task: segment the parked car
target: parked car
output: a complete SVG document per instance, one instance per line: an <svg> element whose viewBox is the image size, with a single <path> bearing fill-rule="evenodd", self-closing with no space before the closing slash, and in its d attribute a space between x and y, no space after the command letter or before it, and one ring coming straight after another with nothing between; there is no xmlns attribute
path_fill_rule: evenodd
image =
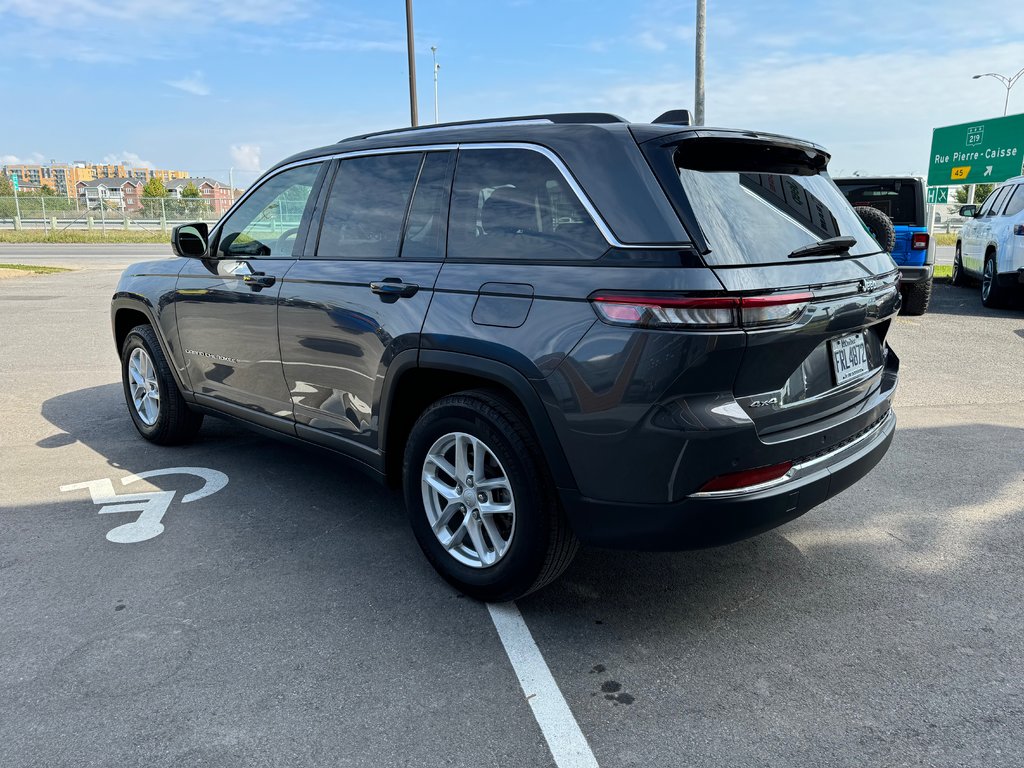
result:
<svg viewBox="0 0 1024 768"><path fill-rule="evenodd" d="M967 277L980 278L982 302L987 307L1003 306L1015 291L1019 293L1024 282L1024 176L1018 176L997 186L981 206L965 205L960 208L960 215L967 219L956 243L952 281L954 285L965 284Z"/></svg>
<svg viewBox="0 0 1024 768"><path fill-rule="evenodd" d="M853 177L837 178L835 182L854 206L869 206L882 212L891 219L895 230L895 243L891 254L900 270L904 314L921 315L927 310L932 292L934 264L934 248L928 231L926 201L926 183L923 178L908 176L886 177Z"/></svg>
<svg viewBox="0 0 1024 768"><path fill-rule="evenodd" d="M162 445L188 442L206 414L232 418L268 433L331 449L387 483L403 487L412 529L426 556L443 577L468 594L486 600L512 599L545 585L566 569L580 542L609 547L668 550L717 545L748 537L793 519L859 480L883 457L893 436L898 360L885 338L900 301L895 263L877 245L825 171L830 155L816 144L770 134L689 126L677 112L646 125L600 114L531 116L367 134L292 156L267 172L210 231L200 223L175 228L172 247L180 258L136 264L124 272L112 301L112 319L130 417L142 437Z"/></svg>

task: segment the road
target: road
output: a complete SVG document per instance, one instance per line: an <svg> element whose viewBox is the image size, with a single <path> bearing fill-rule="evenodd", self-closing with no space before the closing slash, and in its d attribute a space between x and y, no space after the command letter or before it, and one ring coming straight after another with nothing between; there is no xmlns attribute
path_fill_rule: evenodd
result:
<svg viewBox="0 0 1024 768"><path fill-rule="evenodd" d="M0 281L0 467L0 682L0 765L25 766L555 766L549 749L485 606L455 594L427 565L408 530L401 499L323 454L280 443L210 419L196 445L159 448L139 439L128 420L109 328L108 303L124 255L35 255L42 260L78 259L75 272ZM865 480L794 522L747 542L702 552L651 554L584 550L562 580L517 605L598 766L817 767L828 766L1019 766L1024 764L1024 593L1023 394L1019 386L1024 310L982 310L977 289L938 284L929 314L895 320L889 339L902 361L897 434L888 456ZM107 536L141 514L65 486L110 479L113 493L170 493L159 536L114 543ZM183 504L203 483L195 476L170 474L123 484L133 473L192 466L223 472L229 483L213 495Z"/></svg>

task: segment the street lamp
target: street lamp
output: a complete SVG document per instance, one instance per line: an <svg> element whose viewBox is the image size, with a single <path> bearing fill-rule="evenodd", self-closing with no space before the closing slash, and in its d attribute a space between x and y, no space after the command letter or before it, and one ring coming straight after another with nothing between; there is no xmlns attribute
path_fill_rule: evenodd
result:
<svg viewBox="0 0 1024 768"><path fill-rule="evenodd" d="M1010 91L1021 77L1024 76L1024 67L1014 75L1010 77L1001 74L993 73L987 73L975 75L971 79L978 79L984 77L992 77L997 79L1002 83L1006 90L1006 97L1004 103L1004 111L1003 115L1006 116Z"/></svg>
<svg viewBox="0 0 1024 768"><path fill-rule="evenodd" d="M434 123L437 124L439 122L438 117L438 74L440 67L436 60L436 56L437 46L431 46L431 50L433 63L434 104Z"/></svg>

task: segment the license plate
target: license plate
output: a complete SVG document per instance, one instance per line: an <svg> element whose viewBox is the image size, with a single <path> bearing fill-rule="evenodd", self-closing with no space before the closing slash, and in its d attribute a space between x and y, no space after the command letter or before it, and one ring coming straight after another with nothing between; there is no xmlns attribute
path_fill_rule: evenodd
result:
<svg viewBox="0 0 1024 768"><path fill-rule="evenodd" d="M863 334L858 333L845 336L832 340L830 344L834 374L837 386L866 374L870 370L866 352L866 347Z"/></svg>

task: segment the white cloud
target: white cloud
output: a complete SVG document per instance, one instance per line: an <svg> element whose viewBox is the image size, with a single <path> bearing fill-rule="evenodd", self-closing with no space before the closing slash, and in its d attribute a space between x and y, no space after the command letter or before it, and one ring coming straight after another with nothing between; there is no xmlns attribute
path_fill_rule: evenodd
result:
<svg viewBox="0 0 1024 768"><path fill-rule="evenodd" d="M45 162L44 156L38 152L34 152L29 155L21 157L11 154L6 154L0 155L0 164L8 165L6 164L15 165L26 164L30 165L35 164L41 164Z"/></svg>
<svg viewBox="0 0 1024 768"><path fill-rule="evenodd" d="M120 151L122 152L106 154L103 158L103 162L107 164L123 164L134 167L139 167L154 168L155 164L148 160L141 158L138 154L128 151Z"/></svg>
<svg viewBox="0 0 1024 768"><path fill-rule="evenodd" d="M1024 57L1024 42L966 49L824 56L800 60L764 59L728 73L713 69L707 83L707 124L792 134L822 144L833 154L832 169L869 173L925 173L933 128L1002 114L1002 95L996 87L984 87L969 77L980 60L996 71L1016 71ZM588 108L612 111L635 120L649 120L667 109L693 106L692 75L686 75L640 85L630 82L610 86L588 103ZM1023 110L1024 96L1013 93L1010 100L1010 113Z"/></svg>
<svg viewBox="0 0 1024 768"><path fill-rule="evenodd" d="M694 37L694 27L683 25L669 25L664 27L643 29L634 38L634 42L644 49L656 52L662 52L670 49L679 50L679 44L691 41Z"/></svg>
<svg viewBox="0 0 1024 768"><path fill-rule="evenodd" d="M212 92L206 82L202 71L196 70L191 73L191 75L175 80L165 81L166 85L197 96L207 96Z"/></svg>
<svg viewBox="0 0 1024 768"><path fill-rule="evenodd" d="M261 149L260 145L246 144L231 145L230 150L233 165L237 170L242 171L257 172L261 170Z"/></svg>

